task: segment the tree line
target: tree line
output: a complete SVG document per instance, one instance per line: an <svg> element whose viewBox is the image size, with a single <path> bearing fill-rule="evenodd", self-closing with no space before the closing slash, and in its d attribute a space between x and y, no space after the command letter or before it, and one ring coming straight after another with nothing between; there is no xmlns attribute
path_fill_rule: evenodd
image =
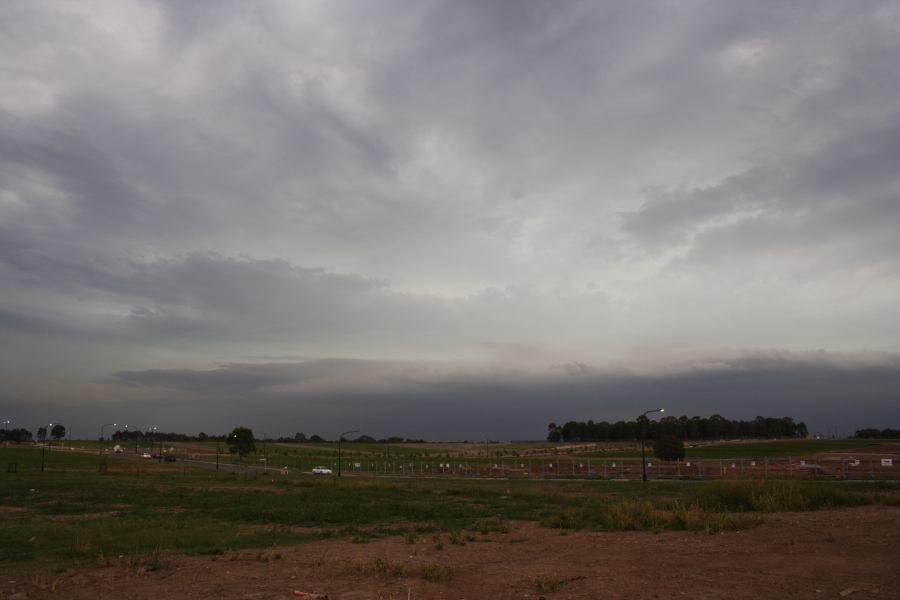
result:
<svg viewBox="0 0 900 600"><path fill-rule="evenodd" d="M16 429L6 429L0 430L0 442L6 442L23 443L32 441L33 436L32 432L23 428L18 428Z"/></svg>
<svg viewBox="0 0 900 600"><path fill-rule="evenodd" d="M869 428L857 430L854 435L855 438L865 438L888 439L900 439L900 429L884 428L886 429Z"/></svg>
<svg viewBox="0 0 900 600"><path fill-rule="evenodd" d="M143 431L139 429L131 429L117 430L109 436L112 441L123 442L143 442L147 441L160 442L217 441L226 443L230 434L222 434L218 435L201 432L195 435L173 432L167 432L151 430ZM32 441L36 438L31 431L23 428L15 429L0 429L0 442L26 443ZM267 438L261 441L285 443L329 442L333 441L316 434L307 437L304 433L298 432L292 437ZM361 443L381 443L388 444L411 443L425 443L426 440L397 437L393 437L377 439L367 435L362 435L357 438L346 440ZM60 424L56 424L48 431L47 427L38 427L36 439L40 441L51 438L58 440L64 438L66 434L66 427Z"/></svg>
<svg viewBox="0 0 900 600"><path fill-rule="evenodd" d="M809 434L804 422L796 422L790 417L775 418L758 416L750 421L726 419L720 415L716 414L709 417L668 416L655 420L648 419L644 416L632 421L621 420L614 423L589 421L585 422L569 421L560 426L553 422L549 423L547 433L547 442L587 442L635 440L641 438L641 425L645 426L644 437L648 439L656 439L663 435L672 435L683 440L697 440L731 438L805 438Z"/></svg>

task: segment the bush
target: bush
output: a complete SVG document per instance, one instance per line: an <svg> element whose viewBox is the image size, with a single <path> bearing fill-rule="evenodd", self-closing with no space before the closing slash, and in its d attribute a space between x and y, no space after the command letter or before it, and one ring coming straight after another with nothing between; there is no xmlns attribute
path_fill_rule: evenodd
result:
<svg viewBox="0 0 900 600"><path fill-rule="evenodd" d="M683 441L674 435L668 434L663 434L657 439L654 450L654 455L661 460L682 460L685 456L685 449Z"/></svg>

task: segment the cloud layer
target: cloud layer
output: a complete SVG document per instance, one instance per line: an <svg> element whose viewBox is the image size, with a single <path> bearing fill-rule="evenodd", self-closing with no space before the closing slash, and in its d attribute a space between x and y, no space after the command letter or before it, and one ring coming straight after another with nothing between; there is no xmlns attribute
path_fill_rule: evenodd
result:
<svg viewBox="0 0 900 600"><path fill-rule="evenodd" d="M471 365L456 375L467 382L500 368L538 379L545 402L567 396L564 372L671 376L695 359L720 365L754 347L799 354L816 348L857 361L900 353L900 169L900 13L895 2L845 4L500 2L203 3L118 1L61 6L52 2L9 2L0 7L0 198L0 399L11 407L113 402L122 413L138 409L160 382L166 399L183 407L215 393L235 398L228 414L240 417L239 392L277 402L268 387L298 384L278 363L338 366L349 375L383 364ZM336 422L348 390L331 379L319 384L320 422ZM448 398L428 385L403 393ZM301 407L313 398L307 389L292 397ZM462 421L450 437L465 437L468 425ZM885 418L873 400L872 425Z"/></svg>

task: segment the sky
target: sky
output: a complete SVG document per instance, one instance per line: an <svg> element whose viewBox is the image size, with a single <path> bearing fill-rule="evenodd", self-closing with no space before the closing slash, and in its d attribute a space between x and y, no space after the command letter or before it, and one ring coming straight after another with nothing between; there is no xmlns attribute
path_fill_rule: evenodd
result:
<svg viewBox="0 0 900 600"><path fill-rule="evenodd" d="M75 437L96 437L103 422L190 433L222 433L243 424L270 436L316 433L330 439L351 428L370 435L434 439L541 439L549 421L630 419L659 405L674 415L789 416L807 423L812 433L849 435L857 428L900 425L900 2L592 1L85 1L12 0L0 3L0 418L32 430L51 421L67 423Z"/></svg>

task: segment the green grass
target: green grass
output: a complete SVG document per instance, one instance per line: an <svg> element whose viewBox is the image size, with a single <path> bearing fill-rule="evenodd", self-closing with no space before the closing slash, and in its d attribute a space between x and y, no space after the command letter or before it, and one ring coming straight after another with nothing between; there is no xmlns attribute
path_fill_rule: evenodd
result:
<svg viewBox="0 0 900 600"><path fill-rule="evenodd" d="M641 482L353 478L299 479L198 470L149 461L109 460L109 472L99 473L97 455L53 452L45 456L45 473L39 472L40 452L33 449L1 448L0 466L14 461L20 465L19 473L0 472L0 568L6 573L25 573L137 557L151 565L164 563L151 557L172 552L215 555L228 550L298 543L337 535L364 542L369 538L391 535L433 536L436 545L468 543L484 535L507 535L512 521L526 520L564 529L661 531L665 530L714 531L746 528L760 521L766 512L785 510L812 510L873 503L900 504L900 485L891 483L780 481L740 482Z"/></svg>
<svg viewBox="0 0 900 600"><path fill-rule="evenodd" d="M808 455L821 452L862 449L869 450L879 445L877 441L846 439L824 440L803 439L805 440L784 440L761 442L733 443L687 448L686 453L688 458L721 458L725 459L742 458L769 458Z"/></svg>

